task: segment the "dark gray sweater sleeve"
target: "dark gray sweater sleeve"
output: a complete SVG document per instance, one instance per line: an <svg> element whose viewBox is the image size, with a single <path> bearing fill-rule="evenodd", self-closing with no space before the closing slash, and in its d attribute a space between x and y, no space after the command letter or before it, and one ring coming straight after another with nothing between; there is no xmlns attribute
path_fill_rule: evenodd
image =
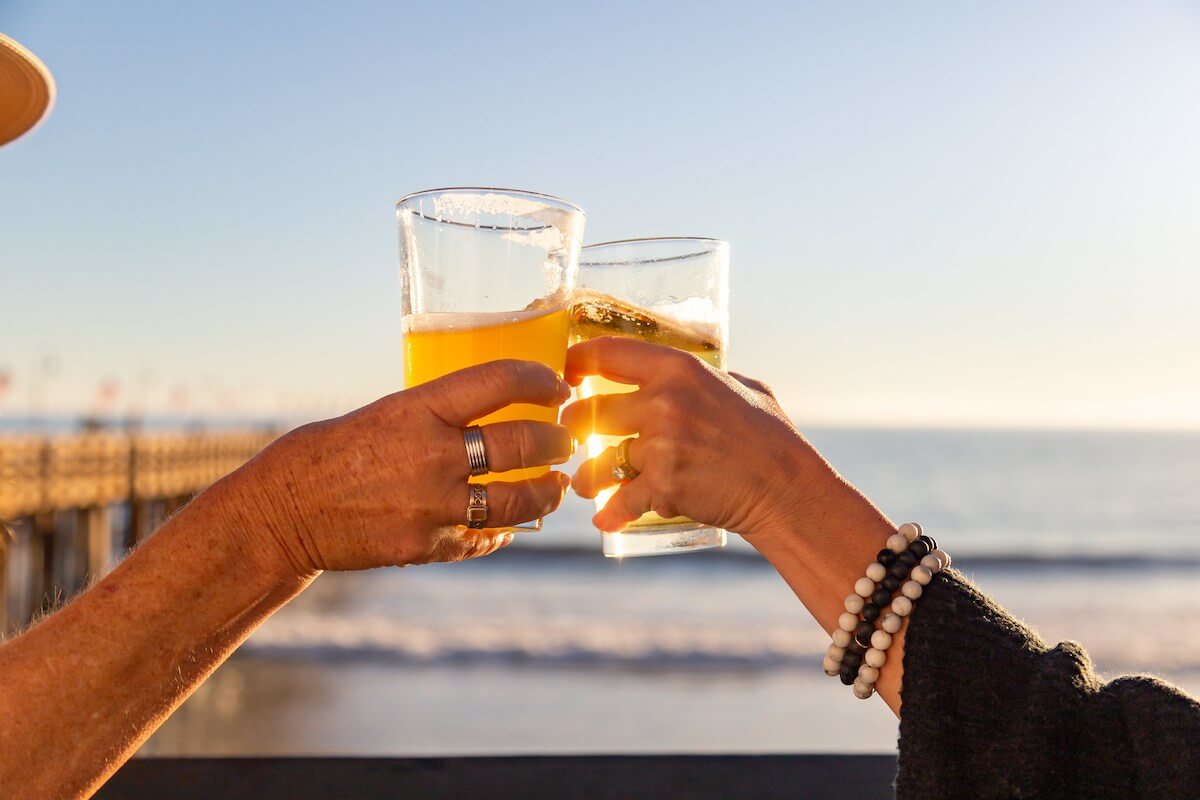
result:
<svg viewBox="0 0 1200 800"><path fill-rule="evenodd" d="M1086 652L1074 641L1049 647L1035 633L990 600L952 569L934 579L916 605L905 640L897 800L956 798L1139 798L1200 798L1200 703L1170 685L1149 677L1124 677L1105 684L1097 678Z"/></svg>

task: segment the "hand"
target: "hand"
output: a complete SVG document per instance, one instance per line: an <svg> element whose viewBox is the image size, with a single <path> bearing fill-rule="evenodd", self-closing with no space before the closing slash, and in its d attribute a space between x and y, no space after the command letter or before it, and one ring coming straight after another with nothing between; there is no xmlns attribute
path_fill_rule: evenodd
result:
<svg viewBox="0 0 1200 800"><path fill-rule="evenodd" d="M515 525L549 514L558 506L570 481L559 471L529 481L488 483L489 530L465 530L469 468L461 429L473 421L514 402L558 407L569 395L569 387L550 368L534 362L497 361L464 370L387 397L337 419L309 424L286 435L212 489L241 526L265 533L277 558L302 577L323 570L345 570L457 560L489 554L512 541L512 534L492 529ZM482 426L489 466L496 472L566 462L574 449L567 429L549 422L515 421Z"/></svg>
<svg viewBox="0 0 1200 800"><path fill-rule="evenodd" d="M578 344L569 350L566 371L568 381L577 385L586 375L599 375L621 383L638 385L638 390L627 394L598 395L573 403L564 410L561 420L580 441L591 433L640 436L629 445L629 463L642 474L621 487L592 521L600 530L617 531L651 509L666 518L684 515L697 521L747 534L794 516L796 504L803 501L810 477L829 468L786 418L770 390L759 382L717 371L689 353L632 339L605 337ZM588 499L614 484L615 447L584 463L572 479L575 492Z"/></svg>

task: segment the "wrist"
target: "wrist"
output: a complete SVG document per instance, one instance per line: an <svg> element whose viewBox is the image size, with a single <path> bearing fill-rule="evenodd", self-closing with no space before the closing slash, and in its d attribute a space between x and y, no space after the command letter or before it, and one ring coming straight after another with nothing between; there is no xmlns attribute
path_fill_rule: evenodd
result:
<svg viewBox="0 0 1200 800"><path fill-rule="evenodd" d="M806 441L802 441L787 454L785 464L775 473L783 478L763 498L764 511L757 516L753 527L749 531L751 543L770 561L776 557L801 560L813 567L822 564L832 568L831 560L839 561L838 568L853 563L855 573L866 565L895 528L887 517L841 475Z"/></svg>
<svg viewBox="0 0 1200 800"><path fill-rule="evenodd" d="M248 574L264 590L302 588L319 573L304 554L297 552L299 537L285 520L277 518L269 492L257 479L248 467L243 467L209 487L192 502L213 518L213 533L223 544L239 555L249 567Z"/></svg>
<svg viewBox="0 0 1200 800"><path fill-rule="evenodd" d="M739 532L756 540L789 536L808 520L814 510L826 505L826 498L836 484L844 483L829 463L797 433L792 440L768 454L769 462L755 470L755 474L767 476L768 480L759 486L756 500Z"/></svg>

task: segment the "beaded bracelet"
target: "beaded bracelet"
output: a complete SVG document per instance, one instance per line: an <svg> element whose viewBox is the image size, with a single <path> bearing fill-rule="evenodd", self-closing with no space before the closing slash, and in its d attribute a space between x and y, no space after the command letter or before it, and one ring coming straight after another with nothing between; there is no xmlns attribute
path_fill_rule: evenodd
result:
<svg viewBox="0 0 1200 800"><path fill-rule="evenodd" d="M855 583L854 592L845 599L845 611L839 618L832 642L823 661L823 669L827 675L839 677L845 685L852 685L855 696L865 700L873 694L880 670L886 662L886 652L898 631L934 575L951 565L950 556L938 548L936 540L924 534L919 523L904 523L891 535L873 563L867 567L866 576Z"/></svg>

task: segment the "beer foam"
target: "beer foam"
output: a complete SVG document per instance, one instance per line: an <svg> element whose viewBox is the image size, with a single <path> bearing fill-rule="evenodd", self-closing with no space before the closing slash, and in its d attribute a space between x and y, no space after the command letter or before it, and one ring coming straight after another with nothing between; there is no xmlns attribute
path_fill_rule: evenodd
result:
<svg viewBox="0 0 1200 800"><path fill-rule="evenodd" d="M547 309L543 308L501 312L432 312L406 315L403 320L403 333L427 333L464 330L501 326L539 318L564 309L560 307Z"/></svg>
<svg viewBox="0 0 1200 800"><path fill-rule="evenodd" d="M719 312L708 298L698 297L661 303L646 307L622 300L603 292L584 288L576 288L571 301L574 306L592 307L599 310L608 309L615 313L652 320L655 327L664 333L686 340L714 343L720 346L725 340L724 333L728 321L716 318Z"/></svg>
<svg viewBox="0 0 1200 800"><path fill-rule="evenodd" d="M723 325L721 321L713 318L719 313L708 298L695 297L678 302L652 305L649 310L652 315L676 328L686 332L702 341L722 342L724 338L722 334Z"/></svg>
<svg viewBox="0 0 1200 800"><path fill-rule="evenodd" d="M538 248L553 253L579 247L581 231L578 220L572 220L573 211L546 200L500 192L469 193L465 192L447 192L433 198L434 214L439 221L445 219L462 221L492 219L491 223L484 222L477 224L477 228L505 231L501 238L513 244ZM499 222L508 217L509 230Z"/></svg>
<svg viewBox="0 0 1200 800"><path fill-rule="evenodd" d="M434 201L435 214L440 218L462 219L481 214L487 214L536 220L547 216L546 211L557 211L538 199L511 194L490 192L485 193L448 192L435 196Z"/></svg>

